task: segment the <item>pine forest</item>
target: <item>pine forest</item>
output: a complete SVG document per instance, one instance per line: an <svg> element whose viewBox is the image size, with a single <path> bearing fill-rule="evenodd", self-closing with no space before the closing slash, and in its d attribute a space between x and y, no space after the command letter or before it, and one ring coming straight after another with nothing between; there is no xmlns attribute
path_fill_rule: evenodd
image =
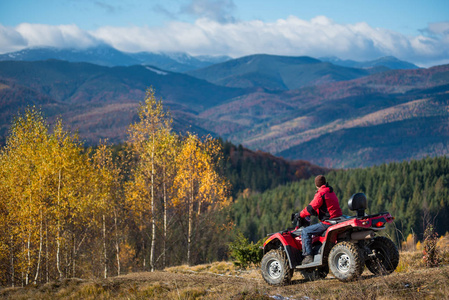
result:
<svg viewBox="0 0 449 300"><path fill-rule="evenodd" d="M351 216L356 212L349 211L347 202L352 195L359 192L365 193L368 205L367 214L375 214L386 211L390 212L395 218L394 225L388 225L386 232L398 245L411 234L422 240L425 228L430 224L434 225L438 233L445 234L449 229L449 158L439 157L385 164L362 169L334 170L326 174L326 178L338 197L343 214ZM290 218L291 214L301 211L313 198L315 190L313 178L294 182L260 193L255 192L247 195L241 195L232 207L231 215L236 225L250 240L255 241L261 239L270 233L291 227Z"/></svg>

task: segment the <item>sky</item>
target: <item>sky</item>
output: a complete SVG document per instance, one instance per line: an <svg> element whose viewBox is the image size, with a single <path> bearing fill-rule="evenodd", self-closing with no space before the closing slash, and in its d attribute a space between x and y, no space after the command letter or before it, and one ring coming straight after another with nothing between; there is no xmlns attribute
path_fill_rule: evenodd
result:
<svg viewBox="0 0 449 300"><path fill-rule="evenodd" d="M449 63L449 0L248 0L38 0L0 0L0 53L7 53L31 47L85 48L106 44L124 52L180 52L192 55L226 55L236 57L260 53L280 55L322 57L329 56L360 61L370 60L385 56L392 56L426 67Z"/></svg>

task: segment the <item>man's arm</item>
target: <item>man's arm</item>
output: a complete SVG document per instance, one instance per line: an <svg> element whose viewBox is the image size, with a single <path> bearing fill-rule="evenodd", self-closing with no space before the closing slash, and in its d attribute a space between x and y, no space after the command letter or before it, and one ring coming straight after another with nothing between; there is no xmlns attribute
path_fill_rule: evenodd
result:
<svg viewBox="0 0 449 300"><path fill-rule="evenodd" d="M321 207L323 199L321 193L317 192L314 197L313 199L308 206L305 207L300 213L300 217L303 218L307 216L316 216L318 215L317 210Z"/></svg>

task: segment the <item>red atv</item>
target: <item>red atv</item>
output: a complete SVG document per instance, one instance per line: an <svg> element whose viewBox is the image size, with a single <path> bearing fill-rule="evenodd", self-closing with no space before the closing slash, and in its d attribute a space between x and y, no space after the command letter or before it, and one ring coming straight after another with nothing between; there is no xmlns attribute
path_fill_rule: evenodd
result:
<svg viewBox="0 0 449 300"><path fill-rule="evenodd" d="M344 216L327 221L332 224L321 236L312 236L312 244L314 259L312 263L301 265L303 259L301 235L303 227L310 225L310 219L299 218L298 214L293 214L291 219L296 227L270 235L263 245L263 257L261 263L261 270L264 280L271 285L284 285L290 283L294 271L298 269L307 280L313 280L326 277L330 270L335 277L342 281L354 280L360 276L365 266L375 275L392 273L397 267L399 260L399 253L394 243L386 237L376 236L376 232L385 229L385 224L392 222L394 218L387 212L371 215L364 215L367 204L366 196L362 193L356 193L348 201L349 210L358 211L356 216Z"/></svg>

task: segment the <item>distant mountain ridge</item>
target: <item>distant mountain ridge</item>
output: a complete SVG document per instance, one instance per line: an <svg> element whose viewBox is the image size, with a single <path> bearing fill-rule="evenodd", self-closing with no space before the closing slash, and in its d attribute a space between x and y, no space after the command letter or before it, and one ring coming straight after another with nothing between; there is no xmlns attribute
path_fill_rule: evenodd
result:
<svg viewBox="0 0 449 300"><path fill-rule="evenodd" d="M256 54L212 65L208 67L186 72L190 75L210 82L221 86L247 88L252 87L264 88L272 90L291 90L300 88L306 86L338 81L349 80L369 75L369 72L359 69L349 68L338 66L309 57L305 56L301 57L292 57L261 54Z"/></svg>
<svg viewBox="0 0 449 300"><path fill-rule="evenodd" d="M85 49L61 49L50 47L44 47L28 48L20 51L4 54L0 54L0 61L5 61L9 60L18 61L37 61L51 59L63 60L71 62L86 62L104 66L120 66L143 65L151 65L165 70L177 72L183 72L204 67L231 59L226 56L191 56L185 53L152 53L148 52L128 53L119 51L109 46L101 45L96 47L92 47Z"/></svg>
<svg viewBox="0 0 449 300"><path fill-rule="evenodd" d="M394 70L403 69L418 69L419 67L412 63L400 60L392 56L386 56L374 60L368 61L362 61L362 62L351 60L343 60L336 57L320 57L319 59L322 61L329 62L333 64L347 67L356 68L368 69L373 68L386 68Z"/></svg>
<svg viewBox="0 0 449 300"><path fill-rule="evenodd" d="M64 60L71 62L86 62L106 66L129 66L137 64L152 65L161 69L176 72L185 72L203 68L211 65L233 60L230 56L211 56L205 55L193 56L180 52L171 52L161 53L143 52L131 53L119 51L112 47L105 45L99 45L94 47L90 47L85 49L45 47L33 47L10 53L0 54L0 61L10 60L17 61L35 61L51 59ZM373 69L377 72L385 71L387 69L414 69L419 67L409 62L402 61L392 56L388 56L369 61L342 60L337 57L322 57L317 59L323 62L328 62L338 66L362 69Z"/></svg>

